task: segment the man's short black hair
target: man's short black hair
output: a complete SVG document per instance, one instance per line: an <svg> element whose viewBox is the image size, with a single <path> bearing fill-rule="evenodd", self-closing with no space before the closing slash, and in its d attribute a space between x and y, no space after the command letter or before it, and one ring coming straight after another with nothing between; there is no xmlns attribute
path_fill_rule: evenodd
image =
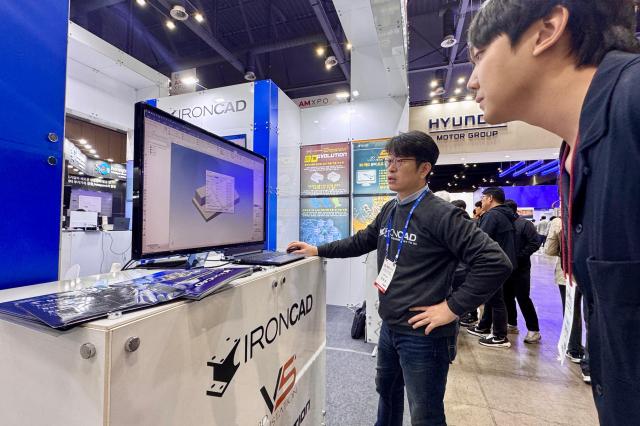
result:
<svg viewBox="0 0 640 426"><path fill-rule="evenodd" d="M564 7L569 11L568 29L571 39L571 49L577 60L577 66L598 66L609 51L618 50L635 53L640 52L640 42L635 38L636 22L634 0L489 0L482 7L470 25L468 39L471 46L480 49L487 47L500 35L505 34L509 37L512 46L516 46L523 35L535 21L547 17L557 5Z"/></svg>
<svg viewBox="0 0 640 426"><path fill-rule="evenodd" d="M517 209L518 209L517 203L513 200L512 199L508 199L504 201L503 205L508 207L509 208L515 213L517 213Z"/></svg>
<svg viewBox="0 0 640 426"><path fill-rule="evenodd" d="M505 194L503 189L498 187L489 187L484 190L482 194L485 195L491 196L498 204L503 204L505 201Z"/></svg>
<svg viewBox="0 0 640 426"><path fill-rule="evenodd" d="M418 165L425 162L430 163L432 167L435 166L440 154L438 147L432 138L426 133L419 131L412 131L403 133L390 139L385 148L389 154L398 157L415 157Z"/></svg>
<svg viewBox="0 0 640 426"><path fill-rule="evenodd" d="M541 219L542 220L546 219L546 216L542 216Z"/></svg>
<svg viewBox="0 0 640 426"><path fill-rule="evenodd" d="M482 207L482 203L481 201L477 201L475 204L476 209L477 208L481 208Z"/></svg>
<svg viewBox="0 0 640 426"><path fill-rule="evenodd" d="M451 202L451 204L463 210L466 210L466 202L462 200L455 200Z"/></svg>

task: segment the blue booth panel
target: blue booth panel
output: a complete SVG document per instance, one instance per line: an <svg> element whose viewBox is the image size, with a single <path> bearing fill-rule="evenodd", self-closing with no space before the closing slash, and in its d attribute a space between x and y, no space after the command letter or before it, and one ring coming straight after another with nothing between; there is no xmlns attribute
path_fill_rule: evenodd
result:
<svg viewBox="0 0 640 426"><path fill-rule="evenodd" d="M66 62L69 3L64 0L9 0L2 3L5 18L0 29L0 50L4 57L0 71L0 102L2 109L0 116L0 152L3 163L0 169L1 194L0 223L0 289L58 279L61 210L65 100Z"/></svg>

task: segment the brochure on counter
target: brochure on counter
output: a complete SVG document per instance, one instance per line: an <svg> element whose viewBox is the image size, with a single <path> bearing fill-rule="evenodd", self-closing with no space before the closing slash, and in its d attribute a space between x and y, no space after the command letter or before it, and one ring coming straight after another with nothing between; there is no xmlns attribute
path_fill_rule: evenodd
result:
<svg viewBox="0 0 640 426"><path fill-rule="evenodd" d="M0 303L0 314L32 322L42 323L57 329L65 329L78 324L107 316L113 313L130 311L152 306L180 298L185 299L200 300L231 281L252 274L252 268L201 268L203 269L166 271L159 272L143 277L118 283L102 284L87 288Z"/></svg>

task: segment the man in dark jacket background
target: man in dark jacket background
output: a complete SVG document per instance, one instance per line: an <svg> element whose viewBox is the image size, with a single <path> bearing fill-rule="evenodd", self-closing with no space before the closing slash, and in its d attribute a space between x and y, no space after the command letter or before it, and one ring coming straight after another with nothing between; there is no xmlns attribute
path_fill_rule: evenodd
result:
<svg viewBox="0 0 640 426"><path fill-rule="evenodd" d="M516 298L524 317L528 331L524 343L536 343L540 341L541 337L538 318L534 305L530 297L531 257L541 246L541 242L535 226L529 221L517 215L517 203L512 200L506 200L504 205L510 208L517 217L515 222L517 265L510 277L504 285L505 300L508 318L508 332L518 333L517 321Z"/></svg>
<svg viewBox="0 0 640 426"><path fill-rule="evenodd" d="M511 262L514 268L517 268L517 263L514 222L518 216L511 209L504 205L505 199L505 193L501 188L491 187L484 190L481 200L484 213L479 220L479 227L500 246ZM480 337L479 343L484 346L499 348L509 348L511 344L507 337L507 314L503 286L501 286L485 304L484 313L478 325L467 329L470 334Z"/></svg>

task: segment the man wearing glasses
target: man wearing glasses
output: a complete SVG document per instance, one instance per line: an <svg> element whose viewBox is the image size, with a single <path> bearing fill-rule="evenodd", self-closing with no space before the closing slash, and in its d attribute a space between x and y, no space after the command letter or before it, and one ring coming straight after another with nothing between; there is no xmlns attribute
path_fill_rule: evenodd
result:
<svg viewBox="0 0 640 426"><path fill-rule="evenodd" d="M386 161L389 188L397 193L397 197L386 204L371 224L351 237L317 247L301 242L291 242L287 250L306 255L333 258L357 257L376 249L379 273L375 283L379 297L379 312L383 321L378 346L376 384L379 400L376 426L402 425L405 387L407 391L412 425L446 425L443 401L450 362L455 358L459 316L477 308L499 288L512 271L511 263L499 246L477 227L475 223L465 218L461 210L432 194L427 185L429 175L439 156L439 151L432 138L425 133L414 131L392 138L385 147L388 154ZM469 269L465 282L452 293L451 285L458 262L464 262Z"/></svg>

